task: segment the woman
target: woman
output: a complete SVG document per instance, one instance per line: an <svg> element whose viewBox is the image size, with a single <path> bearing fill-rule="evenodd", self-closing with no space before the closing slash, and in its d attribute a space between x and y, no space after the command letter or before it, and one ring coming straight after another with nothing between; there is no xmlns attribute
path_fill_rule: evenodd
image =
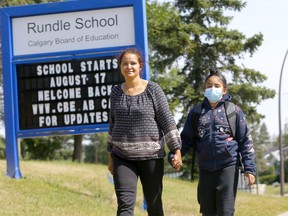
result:
<svg viewBox="0 0 288 216"><path fill-rule="evenodd" d="M134 209L136 197L137 181L139 177L142 184L144 196L147 203L147 210L149 216L164 215L162 204L162 183L164 168L164 159L165 155L164 146L165 142L170 150L175 153L174 162L176 169L179 169L182 164L181 155L181 142L180 135L176 127L176 124L168 105L165 95L159 85L153 82L142 79L140 75L141 70L144 64L140 52L131 48L124 51L119 57L118 61L122 75L124 76L125 82L120 85L116 85L113 89L110 98L111 104L110 117L109 138L107 150L110 152L108 168L113 176L118 205L117 216L124 216L134 215Z"/></svg>
<svg viewBox="0 0 288 216"><path fill-rule="evenodd" d="M235 106L236 118L236 133L234 137L228 122L224 105L226 101L230 101L231 97L227 92L227 86L225 77L219 71L212 69L204 84L205 89L204 98L198 124L198 131L193 131L192 120L193 110L191 110L187 118L183 131L181 132L182 146L181 152L183 157L189 151L190 147L196 148L196 154L199 170L198 197L198 201L200 205L200 212L205 216L229 216L234 215L235 207L235 202L238 182L239 152L242 157L242 162L244 166L244 177L250 187L255 181L256 168L254 160L254 155L253 142L249 131L249 127L242 111L238 106ZM197 134L195 140L193 134Z"/></svg>

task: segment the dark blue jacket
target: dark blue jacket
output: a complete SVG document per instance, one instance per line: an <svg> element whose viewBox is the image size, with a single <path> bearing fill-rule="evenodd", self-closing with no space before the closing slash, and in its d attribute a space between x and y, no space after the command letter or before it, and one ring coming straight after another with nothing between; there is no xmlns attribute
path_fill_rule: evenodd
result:
<svg viewBox="0 0 288 216"><path fill-rule="evenodd" d="M224 102L226 100L231 100L231 95L225 95L215 108L211 107L206 97L202 103L202 110L198 124L198 139L193 138L194 133L192 125L192 109L189 113L182 132L181 131L182 147L181 152L183 156L192 148L196 145L196 157L199 168L209 171L216 171L228 166L236 164L238 159L238 150L242 156L242 162L244 166L244 173L250 173L256 176L256 166L254 160L254 156L253 141L249 131L249 127L242 111L237 105L236 108L236 133L234 139L228 123L225 111Z"/></svg>

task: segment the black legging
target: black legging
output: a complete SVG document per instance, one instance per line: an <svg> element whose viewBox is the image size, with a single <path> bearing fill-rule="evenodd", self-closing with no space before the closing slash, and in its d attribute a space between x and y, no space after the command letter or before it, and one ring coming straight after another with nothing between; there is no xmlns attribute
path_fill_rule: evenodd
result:
<svg viewBox="0 0 288 216"><path fill-rule="evenodd" d="M198 196L198 201L200 205L200 212L203 213L203 216L234 216L235 207L234 209L237 190L239 172L237 166L233 165L234 166L229 166L215 172L211 172L203 170L199 170Z"/></svg>
<svg viewBox="0 0 288 216"><path fill-rule="evenodd" d="M142 184L144 196L147 203L147 211L149 216L163 216L162 197L162 191L163 187L162 183L164 170L164 160L162 159L145 160L141 161L126 160L114 155L113 156L113 171L114 185L117 198L118 205L117 216L134 216L134 209L136 198L138 175Z"/></svg>

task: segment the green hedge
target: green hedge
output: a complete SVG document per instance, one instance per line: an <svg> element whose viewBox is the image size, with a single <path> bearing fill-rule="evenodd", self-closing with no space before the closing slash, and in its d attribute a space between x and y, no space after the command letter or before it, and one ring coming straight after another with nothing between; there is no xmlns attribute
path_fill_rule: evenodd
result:
<svg viewBox="0 0 288 216"><path fill-rule="evenodd" d="M270 174L268 175L259 176L259 182L263 184L273 184L273 181L274 183L277 177L276 174Z"/></svg>
<svg viewBox="0 0 288 216"><path fill-rule="evenodd" d="M0 136L0 159L5 159L5 149L6 151L5 143L5 139L4 138Z"/></svg>

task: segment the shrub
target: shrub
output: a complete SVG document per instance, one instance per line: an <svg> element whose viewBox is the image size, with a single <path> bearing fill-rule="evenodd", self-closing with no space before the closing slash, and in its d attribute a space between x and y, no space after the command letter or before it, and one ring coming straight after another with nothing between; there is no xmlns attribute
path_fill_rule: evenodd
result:
<svg viewBox="0 0 288 216"><path fill-rule="evenodd" d="M275 174L270 174L268 175L263 175L259 177L259 181L264 184L273 184L273 181L274 183L277 177L277 175Z"/></svg>
<svg viewBox="0 0 288 216"><path fill-rule="evenodd" d="M6 149L5 145L5 141L4 137L1 137L0 135L0 159L5 159L5 153Z"/></svg>

